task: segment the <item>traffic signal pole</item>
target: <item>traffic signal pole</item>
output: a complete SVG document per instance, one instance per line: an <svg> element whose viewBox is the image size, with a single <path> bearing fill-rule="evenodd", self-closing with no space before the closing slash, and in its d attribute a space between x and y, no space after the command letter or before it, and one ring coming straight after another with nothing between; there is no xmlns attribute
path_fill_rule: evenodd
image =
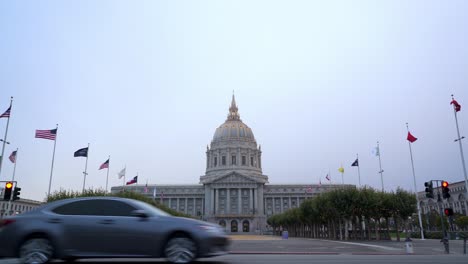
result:
<svg viewBox="0 0 468 264"><path fill-rule="evenodd" d="M436 183L437 193L439 208L441 223L443 237L441 241L444 245L445 253L448 254L449 254L449 242L447 234L447 231L445 227L443 215L444 215L443 208L443 202L441 196L440 189L442 188L442 184L439 185L439 181L441 184L444 181L436 180L435 181Z"/></svg>

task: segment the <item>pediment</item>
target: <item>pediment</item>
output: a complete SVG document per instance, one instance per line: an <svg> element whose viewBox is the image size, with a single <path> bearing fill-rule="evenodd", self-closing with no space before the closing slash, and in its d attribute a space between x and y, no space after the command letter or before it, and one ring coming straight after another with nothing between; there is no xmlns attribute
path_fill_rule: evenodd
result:
<svg viewBox="0 0 468 264"><path fill-rule="evenodd" d="M248 176L235 172L231 172L231 173L219 177L213 180L212 183L257 183L257 181Z"/></svg>

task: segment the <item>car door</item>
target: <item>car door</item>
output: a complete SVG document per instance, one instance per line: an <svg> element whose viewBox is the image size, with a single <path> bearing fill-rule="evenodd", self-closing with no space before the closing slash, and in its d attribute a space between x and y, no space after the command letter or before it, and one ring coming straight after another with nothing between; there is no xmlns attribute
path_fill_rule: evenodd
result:
<svg viewBox="0 0 468 264"><path fill-rule="evenodd" d="M94 201L96 200L78 200L59 206L51 211L61 217L53 218L50 219L63 226L62 246L66 254L82 256L99 256L112 254L110 250L112 245L106 244L108 240L105 236L102 236L102 229L101 227L104 220L103 217L98 214L99 210L98 209L99 204Z"/></svg>
<svg viewBox="0 0 468 264"><path fill-rule="evenodd" d="M60 220L64 228L63 245L65 251L72 255L85 256L144 256L151 255L154 251L156 238L152 232L155 221L151 218L145 218L133 216L132 212L140 208L125 201L110 198L108 199L92 199L75 201L71 203L58 207L52 211L57 214L61 215Z"/></svg>
<svg viewBox="0 0 468 264"><path fill-rule="evenodd" d="M97 224L100 226L101 243L113 246L106 247L107 251L113 255L126 256L149 256L154 252L155 244L155 238L152 234L155 219L148 217L139 217L132 214L134 211L140 209L135 205L123 200L116 200L111 199L100 201L100 213L102 217Z"/></svg>

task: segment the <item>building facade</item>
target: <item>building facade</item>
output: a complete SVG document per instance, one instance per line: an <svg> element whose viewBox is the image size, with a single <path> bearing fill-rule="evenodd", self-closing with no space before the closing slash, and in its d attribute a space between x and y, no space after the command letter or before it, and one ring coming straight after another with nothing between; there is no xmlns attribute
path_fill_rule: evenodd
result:
<svg viewBox="0 0 468 264"><path fill-rule="evenodd" d="M42 202L26 199L20 199L13 201L9 202L9 201L0 200L0 218L1 218L12 215L19 214L30 211L43 204L42 203Z"/></svg>
<svg viewBox="0 0 468 264"><path fill-rule="evenodd" d="M262 155L261 146L257 144L256 140L252 131L240 118L234 96L233 96L226 121L216 129L211 143L206 150L206 172L199 180L199 184L191 185L136 185L111 187L111 192L119 192L123 189L143 193L153 198L153 190L157 192L156 199L170 208L193 216L197 216L206 221L213 222L225 227L227 232L234 233L261 233L268 229L266 220L269 216L283 212L289 209L298 207L304 200L329 190L343 187L343 185L291 184L283 185L269 185L268 176L262 173Z"/></svg>
<svg viewBox="0 0 468 264"><path fill-rule="evenodd" d="M461 181L459 182L452 183L449 185L450 193L450 198L446 199L440 199L443 201L437 202L438 194L439 192L442 198L442 192L441 187L434 186L434 198L426 198L426 191L418 192L418 198L422 214L425 215L433 211L439 213L441 209L449 208L453 209L454 213L457 213L468 216L468 203L466 195L465 181Z"/></svg>

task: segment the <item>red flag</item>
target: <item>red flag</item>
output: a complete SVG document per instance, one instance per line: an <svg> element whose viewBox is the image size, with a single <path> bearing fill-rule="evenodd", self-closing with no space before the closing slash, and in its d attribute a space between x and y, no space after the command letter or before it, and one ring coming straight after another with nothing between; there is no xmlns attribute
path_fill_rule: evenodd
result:
<svg viewBox="0 0 468 264"><path fill-rule="evenodd" d="M454 106L455 111L457 112L461 110L461 105L454 99L453 98L450 104L453 104Z"/></svg>
<svg viewBox="0 0 468 264"><path fill-rule="evenodd" d="M408 132L407 139L409 141L412 143L416 141L417 139L417 138L413 136L410 132Z"/></svg>

